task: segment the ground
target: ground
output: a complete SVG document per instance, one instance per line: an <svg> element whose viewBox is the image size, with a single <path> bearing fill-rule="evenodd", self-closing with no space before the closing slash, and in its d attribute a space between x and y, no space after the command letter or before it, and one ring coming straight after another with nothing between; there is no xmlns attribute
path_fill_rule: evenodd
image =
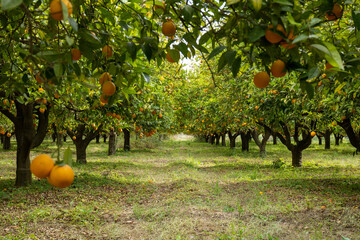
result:
<svg viewBox="0 0 360 240"><path fill-rule="evenodd" d="M134 141L132 152L118 151L115 156L107 157L107 144L92 142L88 149L88 164L82 165L74 164L73 168L76 176L73 185L65 189L56 189L50 186L47 181L34 179L32 186L21 188L14 188L15 166L15 150L0 153L0 210L0 239L258 239L360 239L360 156L353 156L353 148L347 143L325 150L315 143L303 153L304 167L297 169L290 166L291 156L288 150L280 144L267 146L268 157L259 159L258 148L252 143L248 153L196 141L185 136L180 138L159 142L156 138ZM57 147L47 139L42 146L32 152L32 157L42 153L53 153Z"/></svg>

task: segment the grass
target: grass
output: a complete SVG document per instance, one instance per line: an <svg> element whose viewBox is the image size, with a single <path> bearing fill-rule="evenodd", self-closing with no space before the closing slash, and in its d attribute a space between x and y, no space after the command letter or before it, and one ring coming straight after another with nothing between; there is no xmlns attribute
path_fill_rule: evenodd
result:
<svg viewBox="0 0 360 240"><path fill-rule="evenodd" d="M13 188L15 173L15 149L0 153L0 239L258 239L352 239L360 239L360 156L352 156L353 148L346 142L340 146L334 146L328 151L315 143L303 153L304 167L297 169L290 166L291 156L284 146L267 144L267 158L259 158L258 148L251 142L249 152L244 153L238 149L232 150L227 147L216 146L189 140L178 141L172 140L160 142L154 137L149 139L133 141L133 151L129 152L118 151L115 156L107 156L107 145L103 143L91 143L88 149L88 164L82 165L74 164L75 178L74 184L65 189L55 189L44 180L34 180L33 185L23 188ZM32 157L43 152L52 153L57 148L48 140L32 153ZM70 142L63 147L72 146Z"/></svg>

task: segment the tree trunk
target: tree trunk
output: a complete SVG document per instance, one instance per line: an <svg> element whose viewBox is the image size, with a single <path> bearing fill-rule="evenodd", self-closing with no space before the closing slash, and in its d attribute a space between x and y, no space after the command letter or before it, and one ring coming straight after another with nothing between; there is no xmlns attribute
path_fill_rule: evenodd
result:
<svg viewBox="0 0 360 240"><path fill-rule="evenodd" d="M351 124L351 121L348 117L338 124L345 130L345 131L349 140L351 145L356 148L356 152L360 152L360 132L355 132Z"/></svg>
<svg viewBox="0 0 360 240"><path fill-rule="evenodd" d="M0 141L2 145L4 143L4 139L5 135L4 134L0 134Z"/></svg>
<svg viewBox="0 0 360 240"><path fill-rule="evenodd" d="M217 134L215 136L216 141L216 145L220 145L220 136L221 135Z"/></svg>
<svg viewBox="0 0 360 240"><path fill-rule="evenodd" d="M206 135L204 137L206 143L210 142L209 141L209 137L210 136Z"/></svg>
<svg viewBox="0 0 360 240"><path fill-rule="evenodd" d="M96 137L96 143L100 143L100 135L99 133Z"/></svg>
<svg viewBox="0 0 360 240"><path fill-rule="evenodd" d="M82 164L86 164L87 162L86 155L86 151L88 144L84 143L83 140L80 139L80 141L75 143L76 149L76 155L77 157L76 162ZM77 141L76 139L75 141Z"/></svg>
<svg viewBox="0 0 360 240"><path fill-rule="evenodd" d="M54 144L56 140L56 133L52 133L51 135L53 142Z"/></svg>
<svg viewBox="0 0 360 240"><path fill-rule="evenodd" d="M249 144L251 137L250 131L246 131L248 132L241 132L242 149L242 151L249 151Z"/></svg>
<svg viewBox="0 0 360 240"><path fill-rule="evenodd" d="M340 144L341 135L339 134L334 134L335 140L335 145L337 146L341 145Z"/></svg>
<svg viewBox="0 0 360 240"><path fill-rule="evenodd" d="M103 134L103 142L106 143L107 135L105 134Z"/></svg>
<svg viewBox="0 0 360 240"><path fill-rule="evenodd" d="M317 136L319 145L322 145L322 137L318 135Z"/></svg>
<svg viewBox="0 0 360 240"><path fill-rule="evenodd" d="M8 133L5 133L4 137L3 148L5 150L10 150L11 148L11 137L8 137L6 134Z"/></svg>
<svg viewBox="0 0 360 240"><path fill-rule="evenodd" d="M63 137L63 142L66 142L67 138L67 136L65 134Z"/></svg>
<svg viewBox="0 0 360 240"><path fill-rule="evenodd" d="M330 140L331 132L330 130L326 130L324 135L325 143L325 149L330 149Z"/></svg>
<svg viewBox="0 0 360 240"><path fill-rule="evenodd" d="M292 154L292 166L295 167L301 167L302 165L302 150L298 148L295 146L291 152Z"/></svg>
<svg viewBox="0 0 360 240"><path fill-rule="evenodd" d="M214 135L210 135L209 141L211 145L212 144L213 145L215 141L215 139Z"/></svg>
<svg viewBox="0 0 360 240"><path fill-rule="evenodd" d="M130 131L126 128L123 129L124 135L124 148L123 146L124 151L130 151Z"/></svg>
<svg viewBox="0 0 360 240"><path fill-rule="evenodd" d="M110 130L109 137L109 146L108 153L109 157L111 155L115 155L116 151L116 135L114 131L115 130Z"/></svg>
<svg viewBox="0 0 360 240"><path fill-rule="evenodd" d="M276 145L277 143L277 139L276 135L272 135L273 141L273 145Z"/></svg>
<svg viewBox="0 0 360 240"><path fill-rule="evenodd" d="M63 144L63 142L62 141L64 136L61 135L63 134L58 133L56 137L57 141L57 145L60 146L64 145Z"/></svg>
<svg viewBox="0 0 360 240"><path fill-rule="evenodd" d="M221 144L222 146L226 146L226 133L222 133L221 136Z"/></svg>

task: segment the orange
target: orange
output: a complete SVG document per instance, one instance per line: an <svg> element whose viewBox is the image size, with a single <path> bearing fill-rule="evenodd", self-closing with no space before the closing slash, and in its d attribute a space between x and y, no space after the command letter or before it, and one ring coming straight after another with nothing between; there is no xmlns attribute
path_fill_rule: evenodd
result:
<svg viewBox="0 0 360 240"><path fill-rule="evenodd" d="M141 107L139 110L141 111L139 112L143 112L145 110Z"/></svg>
<svg viewBox="0 0 360 240"><path fill-rule="evenodd" d="M69 186L73 183L74 177L74 173L72 169L69 165L65 165L61 166L59 165L57 165L53 167L48 178L48 182L52 185L59 188L64 188Z"/></svg>
<svg viewBox="0 0 360 240"><path fill-rule="evenodd" d="M63 18L63 14L62 5L60 1L60 0L52 0L52 1L50 4L50 11L51 17L58 21L61 21ZM69 17L72 13L72 11L73 11L71 2L70 2L67 0L61 0L64 4L67 7L68 11L68 13Z"/></svg>
<svg viewBox="0 0 360 240"><path fill-rule="evenodd" d="M154 110L152 113L152 115L156 115L156 111Z"/></svg>
<svg viewBox="0 0 360 240"><path fill-rule="evenodd" d="M103 93L100 97L100 102L104 104L107 104L108 102L108 97L103 95Z"/></svg>
<svg viewBox="0 0 360 240"><path fill-rule="evenodd" d="M39 74L36 74L35 78L37 82L41 84L42 83L44 82L44 78L38 73Z"/></svg>
<svg viewBox="0 0 360 240"><path fill-rule="evenodd" d="M59 99L60 98L60 94L59 93L55 93L54 96L55 99Z"/></svg>
<svg viewBox="0 0 360 240"><path fill-rule="evenodd" d="M175 62L171 57L169 53L167 53L166 56L167 61L171 63L175 63Z"/></svg>
<svg viewBox="0 0 360 240"><path fill-rule="evenodd" d="M39 108L40 113L44 113L45 111L45 109L43 108Z"/></svg>
<svg viewBox="0 0 360 240"><path fill-rule="evenodd" d="M328 70L334 67L335 66L333 66L329 63L327 62L325 66L325 70Z"/></svg>
<svg viewBox="0 0 360 240"><path fill-rule="evenodd" d="M101 75L99 79L99 81L101 85L105 82L107 81L111 81L112 79L111 75L107 72L105 72L102 74Z"/></svg>
<svg viewBox="0 0 360 240"><path fill-rule="evenodd" d="M79 49L74 48L72 49L71 50L72 60L74 61L78 61L81 57L81 53Z"/></svg>
<svg viewBox="0 0 360 240"><path fill-rule="evenodd" d="M40 178L44 178L48 177L50 173L54 166L54 162L52 158L48 155L44 154L40 154L42 155L39 155L33 159L30 165L30 169L33 174L37 177Z"/></svg>
<svg viewBox="0 0 360 240"><path fill-rule="evenodd" d="M72 140L76 140L76 136L74 136L73 135Z"/></svg>
<svg viewBox="0 0 360 240"><path fill-rule="evenodd" d="M269 82L270 82L270 78L268 74L264 71L257 73L254 77L253 81L256 87L261 88L266 88L264 87L268 86Z"/></svg>
<svg viewBox="0 0 360 240"><path fill-rule="evenodd" d="M103 56L108 57L112 57L113 53L112 48L109 46L107 45L103 47L102 52Z"/></svg>
<svg viewBox="0 0 360 240"><path fill-rule="evenodd" d="M313 131L310 133L313 138L316 134L316 133L317 132Z"/></svg>
<svg viewBox="0 0 360 240"><path fill-rule="evenodd" d="M111 81L107 81L103 84L102 88L102 92L103 90L104 95L108 96L112 96L116 91L116 87L114 83Z"/></svg>
<svg viewBox="0 0 360 240"><path fill-rule="evenodd" d="M132 118L136 118L136 115L134 114L133 113Z"/></svg>
<svg viewBox="0 0 360 240"><path fill-rule="evenodd" d="M159 114L159 118L162 118L164 116L161 114Z"/></svg>
<svg viewBox="0 0 360 240"><path fill-rule="evenodd" d="M105 72L104 73L100 75L99 81L102 86L103 84L103 83L107 81L111 81L112 78L110 74L111 73Z"/></svg>
<svg viewBox="0 0 360 240"><path fill-rule="evenodd" d="M274 62L271 67L271 72L274 77L282 77L286 75L286 71L284 71L285 69L285 64L282 60L278 60Z"/></svg>
<svg viewBox="0 0 360 240"><path fill-rule="evenodd" d="M171 36L175 35L176 30L176 26L172 20L167 20L167 22L164 22L162 25L162 33L166 36Z"/></svg>
<svg viewBox="0 0 360 240"><path fill-rule="evenodd" d="M273 25L269 25L268 29L266 30L265 37L268 41L272 43L276 43L280 42L283 38L278 34L270 30L271 29L273 29ZM284 33L284 35L287 35L282 25L278 24L276 28L276 30Z"/></svg>
<svg viewBox="0 0 360 240"><path fill-rule="evenodd" d="M335 3L331 12L326 13L325 18L330 21L333 21L339 19L337 18L341 18L342 14L342 9L341 5L340 5L337 3Z"/></svg>
<svg viewBox="0 0 360 240"><path fill-rule="evenodd" d="M7 136L9 138L13 135L11 133L7 133L6 137Z"/></svg>

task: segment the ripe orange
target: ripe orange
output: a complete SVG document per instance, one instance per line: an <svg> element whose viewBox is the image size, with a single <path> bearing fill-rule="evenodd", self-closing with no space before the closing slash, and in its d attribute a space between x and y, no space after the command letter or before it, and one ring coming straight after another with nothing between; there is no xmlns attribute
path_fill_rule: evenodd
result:
<svg viewBox="0 0 360 240"><path fill-rule="evenodd" d="M107 81L103 84L102 88L102 92L103 90L104 95L108 96L112 96L116 91L116 87L114 83L111 81Z"/></svg>
<svg viewBox="0 0 360 240"><path fill-rule="evenodd" d="M61 21L63 18L62 4L61 4L60 0L52 0L52 2L50 4L50 11L51 17L58 21ZM70 2L67 0L61 0L67 8L68 10L68 14L69 16L72 14L72 10L73 11L71 2Z"/></svg>
<svg viewBox="0 0 360 240"><path fill-rule="evenodd" d="M339 19L337 18L341 18L342 14L342 9L341 5L340 5L337 3L335 3L331 12L326 13L325 18L330 21L333 21Z"/></svg>
<svg viewBox="0 0 360 240"><path fill-rule="evenodd" d="M71 50L72 60L74 61L78 61L81 57L81 53L79 49L74 48L72 49Z"/></svg>
<svg viewBox="0 0 360 240"><path fill-rule="evenodd" d="M269 26L265 33L265 37L268 41L272 43L276 43L280 42L283 38L278 34L270 30L271 29L273 29L273 25L269 25ZM282 25L278 24L276 28L276 30L284 33L285 36L286 34L286 33Z"/></svg>
<svg viewBox="0 0 360 240"><path fill-rule="evenodd" d="M41 84L42 83L46 80L38 73L37 73L35 77L36 81Z"/></svg>
<svg viewBox="0 0 360 240"><path fill-rule="evenodd" d="M144 110L141 106L139 110L141 112L143 112Z"/></svg>
<svg viewBox="0 0 360 240"><path fill-rule="evenodd" d="M136 115L134 114L133 113L132 118L136 118Z"/></svg>
<svg viewBox="0 0 360 240"><path fill-rule="evenodd" d="M59 99L60 98L60 94L59 93L55 93L54 96L55 99Z"/></svg>
<svg viewBox="0 0 360 240"><path fill-rule="evenodd" d="M102 52L103 56L108 57L112 57L113 53L112 48L109 46L107 45L103 47Z"/></svg>
<svg viewBox="0 0 360 240"><path fill-rule="evenodd" d="M54 162L52 158L48 155L44 154L40 154L42 155L39 155L33 159L30 165L30 169L33 174L37 177L40 178L44 178L48 177L50 173L54 166Z"/></svg>
<svg viewBox="0 0 360 240"><path fill-rule="evenodd" d="M334 67L335 66L333 66L329 63L327 62L325 66L325 70L328 70Z"/></svg>
<svg viewBox="0 0 360 240"><path fill-rule="evenodd" d="M171 36L175 35L176 30L176 26L172 20L167 20L167 22L164 22L162 25L162 33L166 36Z"/></svg>
<svg viewBox="0 0 360 240"><path fill-rule="evenodd" d="M271 72L274 77L282 77L286 75L286 71L284 71L285 69L285 64L282 60L278 60L274 62L271 67Z"/></svg>
<svg viewBox="0 0 360 240"><path fill-rule="evenodd" d="M313 131L310 133L311 137L313 137L317 134L315 133L317 132Z"/></svg>
<svg viewBox="0 0 360 240"><path fill-rule="evenodd" d="M76 140L76 136L74 136L73 135L72 140Z"/></svg>
<svg viewBox="0 0 360 240"><path fill-rule="evenodd" d="M112 79L111 75L107 72L105 72L102 74L101 75L99 79L99 83L102 85L104 82L108 81L111 81Z"/></svg>
<svg viewBox="0 0 360 240"><path fill-rule="evenodd" d="M268 74L264 71L257 73L254 77L253 81L256 87L261 88L266 88L264 87L268 86L269 82L270 82L270 78Z"/></svg>
<svg viewBox="0 0 360 240"><path fill-rule="evenodd" d="M53 167L48 178L48 182L52 185L59 188L64 188L69 186L73 183L74 177L74 173L72 169L69 165L59 166L61 165L57 165Z"/></svg>
<svg viewBox="0 0 360 240"><path fill-rule="evenodd" d="M103 93L100 97L100 102L104 104L107 104L108 103L108 99L107 96L104 96Z"/></svg>
<svg viewBox="0 0 360 240"><path fill-rule="evenodd" d="M166 56L167 61L171 63L175 63L175 62L171 57L169 53L167 53Z"/></svg>
<svg viewBox="0 0 360 240"><path fill-rule="evenodd" d="M7 133L6 137L7 136L9 138L13 135L11 133Z"/></svg>
<svg viewBox="0 0 360 240"><path fill-rule="evenodd" d="M40 113L44 113L45 112L45 108L39 108Z"/></svg>
<svg viewBox="0 0 360 240"><path fill-rule="evenodd" d="M164 116L161 114L159 114L159 118L162 118Z"/></svg>
<svg viewBox="0 0 360 240"><path fill-rule="evenodd" d="M40 92L46 91L41 87L37 90Z"/></svg>

